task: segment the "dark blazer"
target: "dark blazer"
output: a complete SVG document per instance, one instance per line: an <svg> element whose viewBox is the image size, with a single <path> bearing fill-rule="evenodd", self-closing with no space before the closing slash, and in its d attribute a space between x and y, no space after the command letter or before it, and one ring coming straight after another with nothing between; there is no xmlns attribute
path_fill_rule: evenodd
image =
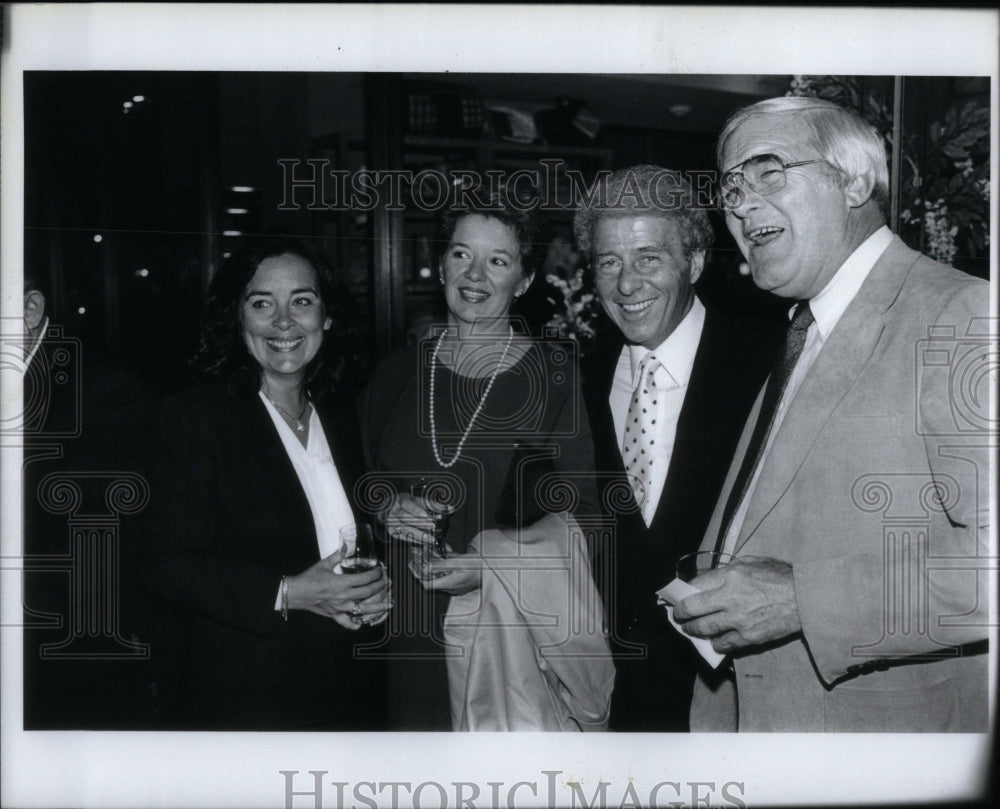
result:
<svg viewBox="0 0 1000 809"><path fill-rule="evenodd" d="M140 538L137 510L144 499L145 454L154 401L146 385L110 358L99 347L64 335L60 326L50 325L24 376L23 483L24 725L26 729L125 729L151 727L155 705L148 692L148 662L141 640L145 633L145 612L137 579ZM99 567L89 562L101 558Z"/></svg>
<svg viewBox="0 0 1000 809"><path fill-rule="evenodd" d="M616 656L617 677L612 702L611 729L627 731L687 731L691 692L698 658L690 643L671 628L654 592L674 578L676 559L699 548L748 411L767 373L781 335L780 325L754 321L709 308L677 427L675 443L666 481L651 525L647 527L628 486L608 398L624 341L620 334L606 340L583 362L584 393L594 440L599 487L630 493L623 497L604 496L604 503L618 506L608 514L614 528L605 547L595 554L595 574L602 587Z"/></svg>
<svg viewBox="0 0 1000 809"><path fill-rule="evenodd" d="M219 386L185 392L167 400L160 411L150 481L152 492L147 525L149 556L145 565L145 584L164 604L172 607L181 624L178 695L181 726L205 728L302 729L378 729L381 723L380 665L370 660L351 660L357 642L370 641L380 630L347 631L330 619L304 611L291 611L286 623L274 606L282 574L298 574L319 560L315 526L306 496L265 407L256 394L234 398ZM362 463L354 409L348 402L334 401L316 406L347 496L351 497Z"/></svg>

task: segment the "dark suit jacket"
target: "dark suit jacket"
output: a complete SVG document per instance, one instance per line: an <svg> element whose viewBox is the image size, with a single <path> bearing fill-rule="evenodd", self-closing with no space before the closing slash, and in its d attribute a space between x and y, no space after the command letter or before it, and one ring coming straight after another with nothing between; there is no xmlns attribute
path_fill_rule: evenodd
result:
<svg viewBox="0 0 1000 809"><path fill-rule="evenodd" d="M631 494L621 498L605 497L603 502L619 504L609 515L614 529L606 547L597 552L595 574L603 591L616 654L617 678L612 702L611 729L634 731L686 731L697 656L690 644L671 628L654 592L674 578L676 560L683 554L697 550L710 517L744 421L772 361L781 333L779 326L729 315L709 307L678 424L671 462L654 518L648 529ZM608 401L616 365L625 342L620 335L605 341L583 362L584 391L594 439L598 485L630 493Z"/></svg>
<svg viewBox="0 0 1000 809"><path fill-rule="evenodd" d="M218 386L188 391L166 400L161 410L151 473L152 494L147 529L150 554L144 569L148 588L182 619L179 697L182 725L204 728L310 729L378 728L381 722L380 666L376 661L351 659L356 642L371 641L381 630L348 631L329 619L304 611L291 611L286 623L274 606L282 574L298 574L319 560L314 521L304 492L266 409L256 393L236 398ZM349 498L361 469L362 458L353 406L341 400L317 406L337 469Z"/></svg>
<svg viewBox="0 0 1000 809"><path fill-rule="evenodd" d="M144 498L145 451L154 402L145 384L118 365L95 346L64 335L57 325L48 329L24 376L23 467L24 541L24 724L26 729L147 728L154 719L154 703L149 694L147 656L141 646L146 616L136 579L139 553L138 510ZM101 558L99 570L87 561ZM135 492L135 499L116 496Z"/></svg>

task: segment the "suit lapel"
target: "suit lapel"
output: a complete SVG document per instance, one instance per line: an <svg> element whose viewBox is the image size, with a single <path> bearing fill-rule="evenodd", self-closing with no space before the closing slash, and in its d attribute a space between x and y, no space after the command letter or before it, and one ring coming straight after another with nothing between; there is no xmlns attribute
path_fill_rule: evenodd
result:
<svg viewBox="0 0 1000 809"><path fill-rule="evenodd" d="M609 403L609 397L618 360L624 344L620 339L609 342L587 360L588 371L585 375L584 389L591 420L597 470L602 476L616 476L625 474L612 413Z"/></svg>
<svg viewBox="0 0 1000 809"><path fill-rule="evenodd" d="M750 501L737 545L737 550L743 546L788 488L834 410L853 385L875 350L884 329L884 313L896 298L910 268L917 255L896 238L876 264L835 327L807 374L788 409L766 457ZM759 406L754 407L754 419Z"/></svg>
<svg viewBox="0 0 1000 809"><path fill-rule="evenodd" d="M318 543L312 511L293 464L278 433L277 428L260 397L255 394L241 400L246 408L246 414L239 428L245 437L244 443L249 456L244 459L243 466L247 469L258 468L262 502L265 498L288 522L284 527L288 540L282 547L286 564L305 564L319 559Z"/></svg>
<svg viewBox="0 0 1000 809"><path fill-rule="evenodd" d="M359 507L360 503L366 499L363 494L355 491L356 485L363 472L363 454L357 417L352 402L334 396L328 404L319 404L317 410L338 476L347 495L357 522L363 522L366 516Z"/></svg>
<svg viewBox="0 0 1000 809"><path fill-rule="evenodd" d="M688 475L703 458L702 453L706 438L705 431L712 428L702 409L711 396L726 395L731 369L726 361L726 354L716 343L723 338L723 330L714 310L707 308L705 321L676 428L670 463L655 515L650 529L664 530L668 520L677 521L675 513L686 508L684 501L676 502L681 478Z"/></svg>

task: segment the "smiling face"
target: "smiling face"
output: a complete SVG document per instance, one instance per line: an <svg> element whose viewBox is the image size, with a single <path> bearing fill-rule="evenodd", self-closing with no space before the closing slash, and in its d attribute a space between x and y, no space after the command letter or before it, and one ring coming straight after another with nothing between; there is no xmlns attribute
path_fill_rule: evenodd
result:
<svg viewBox="0 0 1000 809"><path fill-rule="evenodd" d="M440 263L440 268L449 314L449 323L462 328L479 320L504 319L508 317L511 305L516 296L523 293L531 283L532 275L525 273L522 267L520 246L512 229L498 219L478 214L471 214L458 221Z"/></svg>
<svg viewBox="0 0 1000 809"><path fill-rule="evenodd" d="M248 351L261 367L266 380L274 382L301 382L308 364L317 355L323 342L324 332L331 324L320 296L316 272L304 258L290 254L263 259L245 290L239 309L243 336Z"/></svg>
<svg viewBox="0 0 1000 809"><path fill-rule="evenodd" d="M822 290L860 241L856 217L851 215L852 203L847 187L841 184L828 163L819 163L786 169L786 184L782 189L764 197L745 187L741 204L725 213L726 224L747 260L755 285L783 297L796 300L809 299ZM822 158L818 150L810 144L807 126L790 114L750 117L730 135L723 147L722 170L728 170L754 156L773 152L785 163Z"/></svg>
<svg viewBox="0 0 1000 809"><path fill-rule="evenodd" d="M651 216L600 219L593 228L594 275L597 292L607 313L621 330L628 342L653 349L670 335L690 309L694 299L692 284L700 277L704 264L704 251L698 251L686 259L679 227L675 221Z"/></svg>

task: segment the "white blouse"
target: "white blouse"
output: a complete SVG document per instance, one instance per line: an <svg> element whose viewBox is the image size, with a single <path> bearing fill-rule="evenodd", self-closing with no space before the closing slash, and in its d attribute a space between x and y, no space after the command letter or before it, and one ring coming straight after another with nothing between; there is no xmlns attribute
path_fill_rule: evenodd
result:
<svg viewBox="0 0 1000 809"><path fill-rule="evenodd" d="M307 446L303 446L293 430L263 393L258 393L273 421L286 452L294 468L307 499L314 521L320 558L325 558L341 547L340 528L355 524L354 516L346 493L333 460L328 443L319 418L314 407L309 418ZM275 609L280 609L280 594Z"/></svg>

